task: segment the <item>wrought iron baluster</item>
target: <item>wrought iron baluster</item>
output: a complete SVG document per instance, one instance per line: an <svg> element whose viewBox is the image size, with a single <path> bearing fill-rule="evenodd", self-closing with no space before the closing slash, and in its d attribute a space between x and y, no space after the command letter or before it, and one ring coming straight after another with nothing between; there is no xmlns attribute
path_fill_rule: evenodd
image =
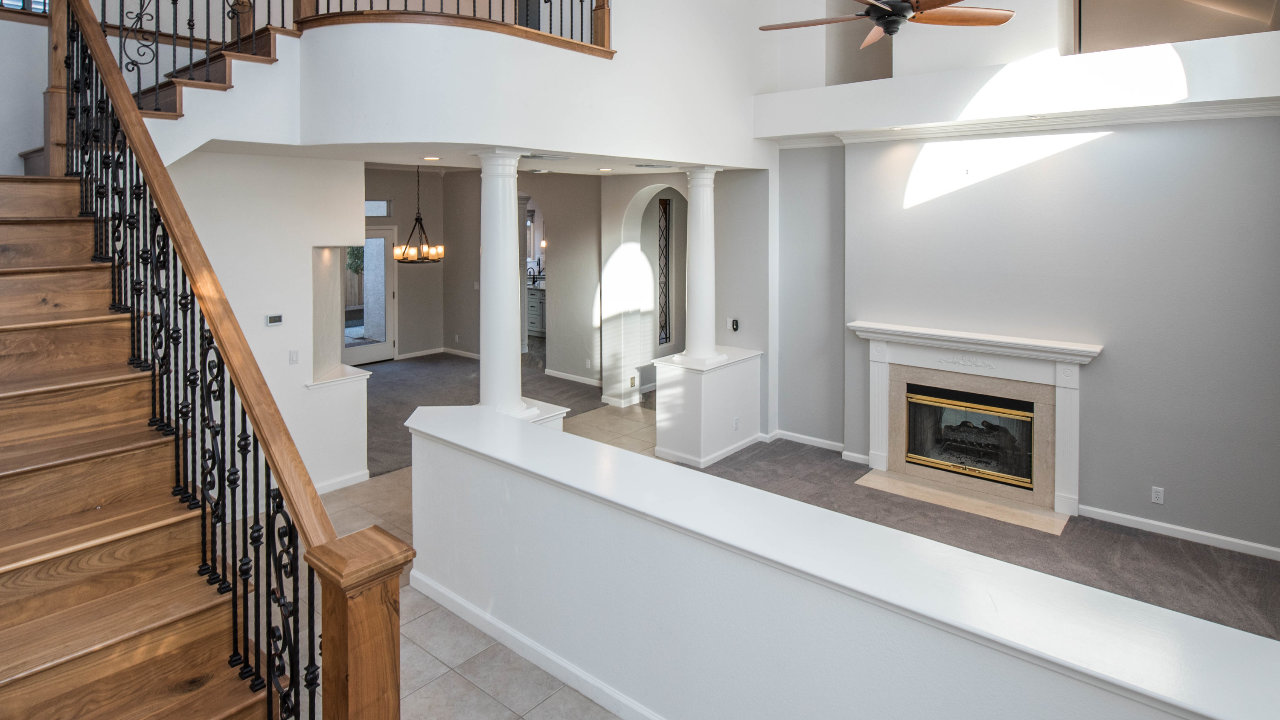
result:
<svg viewBox="0 0 1280 720"><path fill-rule="evenodd" d="M316 700L317 692L320 682L320 668L317 662L317 634L315 626L316 607L315 602L315 592L316 580L314 570L308 566L307 571L307 603L309 611L307 615L308 663L304 672L305 684L308 694L309 720L316 720L317 716Z"/></svg>
<svg viewBox="0 0 1280 720"><path fill-rule="evenodd" d="M250 649L249 628L249 610L252 569L253 564L249 554L251 538L249 515L249 486L255 481L256 473L251 473L249 463L250 453L254 449L245 408L241 405L239 409L239 433L236 438L236 445L239 455L239 467L241 486L240 506L244 517L243 521L239 524L241 553L238 564L239 594L241 605L240 623L241 646L244 650L239 675L243 680L253 676L253 654Z"/></svg>
<svg viewBox="0 0 1280 720"><path fill-rule="evenodd" d="M253 523L250 529L250 542L253 547L253 557L252 568L255 591L254 614L254 646L259 657L255 657L250 688L255 691L262 689L266 684L261 671L260 655L263 650L263 608L269 593L262 562L262 550L264 535L262 498L264 487L262 469L265 465L260 462L260 446L255 433L252 444L254 476L253 481ZM268 485L270 481L270 473L267 467L265 478Z"/></svg>
<svg viewBox="0 0 1280 720"><path fill-rule="evenodd" d="M240 473L236 451L229 452L226 474L226 488L228 499L227 505L229 518L227 524L230 531L230 556L234 562L238 560L238 552L237 493L240 489ZM248 650L242 655L240 650L238 626L242 619L237 598L240 589L238 572L234 571L230 573L230 582L232 622L231 632L232 642L232 652L228 659L228 663L232 668L241 665ZM229 420L228 431L226 435L228 439L237 438L237 395L234 381L228 384L228 404L232 409ZM226 555L224 552L224 578L227 574L225 568Z"/></svg>

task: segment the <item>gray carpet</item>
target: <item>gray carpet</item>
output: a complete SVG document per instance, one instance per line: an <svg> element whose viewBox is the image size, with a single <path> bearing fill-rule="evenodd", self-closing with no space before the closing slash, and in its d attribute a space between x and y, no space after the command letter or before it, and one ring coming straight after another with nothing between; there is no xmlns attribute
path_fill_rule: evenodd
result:
<svg viewBox="0 0 1280 720"><path fill-rule="evenodd" d="M471 405L479 402L479 361L446 353L415 358L369 364L361 368L373 372L368 381L368 461L370 475L375 477L411 465L411 445L409 431L402 425L417 407L435 405ZM544 338L530 337L530 352L522 355L522 393L526 397L570 408L569 416L603 407L600 388L545 375L545 342Z"/></svg>
<svg viewBox="0 0 1280 720"><path fill-rule="evenodd" d="M1072 517L1060 537L857 485L853 482L870 469L841 459L839 453L783 440L751 446L703 470L710 474L991 557L1269 638L1280 639L1280 562L1082 517Z"/></svg>

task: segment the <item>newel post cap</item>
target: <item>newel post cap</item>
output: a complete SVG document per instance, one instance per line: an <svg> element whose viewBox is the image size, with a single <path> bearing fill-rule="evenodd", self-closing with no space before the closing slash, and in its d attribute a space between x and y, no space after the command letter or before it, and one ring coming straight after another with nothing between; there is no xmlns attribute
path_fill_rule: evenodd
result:
<svg viewBox="0 0 1280 720"><path fill-rule="evenodd" d="M416 550L379 526L372 526L307 550L305 559L326 584L332 584L348 592L398 573L416 556Z"/></svg>

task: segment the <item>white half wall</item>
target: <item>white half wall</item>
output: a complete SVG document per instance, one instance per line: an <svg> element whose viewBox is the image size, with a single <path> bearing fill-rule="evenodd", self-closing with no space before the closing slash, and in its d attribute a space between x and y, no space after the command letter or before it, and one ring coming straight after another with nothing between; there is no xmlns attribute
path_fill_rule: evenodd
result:
<svg viewBox="0 0 1280 720"><path fill-rule="evenodd" d="M414 586L625 720L833 718L949 718L954 720L1219 718L1269 720L1280 699L1272 674L1280 659L1279 643L580 438L529 425L482 407L420 408L408 421L413 438Z"/></svg>
<svg viewBox="0 0 1280 720"><path fill-rule="evenodd" d="M315 485L330 488L367 477L366 434L366 387L362 379L313 385L313 290L313 248L363 244L364 169L362 163L198 152L172 165L170 173ZM283 324L273 327L265 326L266 314L283 314ZM298 353L297 364L290 364L290 352Z"/></svg>

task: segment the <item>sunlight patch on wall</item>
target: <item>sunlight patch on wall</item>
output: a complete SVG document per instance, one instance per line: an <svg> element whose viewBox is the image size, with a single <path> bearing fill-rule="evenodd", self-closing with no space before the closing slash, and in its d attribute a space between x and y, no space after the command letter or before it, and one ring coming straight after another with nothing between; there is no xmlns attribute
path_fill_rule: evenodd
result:
<svg viewBox="0 0 1280 720"><path fill-rule="evenodd" d="M927 143L921 150L912 169L904 195L903 208L907 209L1084 144L1112 133L1094 132L1030 136L987 138Z"/></svg>
<svg viewBox="0 0 1280 720"><path fill-rule="evenodd" d="M1006 65L976 94L957 119L971 120L1096 110L1110 108L1169 104L1187 99L1188 91L1185 69L1178 54L1170 44L1061 57L1053 50L1044 51Z"/></svg>
<svg viewBox="0 0 1280 720"><path fill-rule="evenodd" d="M639 243L625 242L613 252L605 264L600 285L604 289L600 307L593 308L593 315L606 319L623 315L630 312L648 312L653 310L655 305L654 292L655 283L653 270Z"/></svg>

